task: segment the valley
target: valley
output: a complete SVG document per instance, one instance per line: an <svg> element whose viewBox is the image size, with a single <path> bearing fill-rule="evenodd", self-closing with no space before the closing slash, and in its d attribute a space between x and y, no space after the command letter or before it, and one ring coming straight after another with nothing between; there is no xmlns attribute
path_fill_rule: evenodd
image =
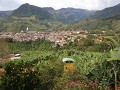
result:
<svg viewBox="0 0 120 90"><path fill-rule="evenodd" d="M67 8L55 9L51 7L40 7L26 3L20 6L14 10L0 11L0 90L119 90L120 88L120 28L120 4L97 11L98 10L91 10L76 8L69 7Z"/></svg>

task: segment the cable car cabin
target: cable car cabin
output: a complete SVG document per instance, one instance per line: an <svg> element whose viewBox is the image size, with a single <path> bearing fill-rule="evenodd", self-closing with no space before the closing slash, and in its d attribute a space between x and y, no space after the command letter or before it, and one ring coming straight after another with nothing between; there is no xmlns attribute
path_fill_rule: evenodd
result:
<svg viewBox="0 0 120 90"><path fill-rule="evenodd" d="M71 58L63 58L64 67L64 71L67 72L73 73L74 67L73 62L75 61Z"/></svg>

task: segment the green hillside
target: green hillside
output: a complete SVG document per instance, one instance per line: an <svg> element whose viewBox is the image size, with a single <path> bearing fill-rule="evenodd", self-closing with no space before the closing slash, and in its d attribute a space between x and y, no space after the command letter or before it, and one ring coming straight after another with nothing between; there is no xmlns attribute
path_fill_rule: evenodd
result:
<svg viewBox="0 0 120 90"><path fill-rule="evenodd" d="M14 17L14 19L3 19L5 20L1 19L0 22L0 31L6 31L17 32L26 31L27 26L29 29L29 31L47 31L56 30L61 27L63 26L63 24L59 22L55 22L49 21L49 22L45 20L43 21L42 19L41 21L35 20L34 16L32 16L28 18L27 17L21 18Z"/></svg>
<svg viewBox="0 0 120 90"><path fill-rule="evenodd" d="M106 20L111 19L120 20L120 14L116 15L115 15L111 17L105 18Z"/></svg>
<svg viewBox="0 0 120 90"><path fill-rule="evenodd" d="M85 19L85 20L78 21L70 24L64 29L69 30L76 30L80 29L85 30L120 30L120 20L111 19L107 20L103 20L91 19L93 20L89 19Z"/></svg>

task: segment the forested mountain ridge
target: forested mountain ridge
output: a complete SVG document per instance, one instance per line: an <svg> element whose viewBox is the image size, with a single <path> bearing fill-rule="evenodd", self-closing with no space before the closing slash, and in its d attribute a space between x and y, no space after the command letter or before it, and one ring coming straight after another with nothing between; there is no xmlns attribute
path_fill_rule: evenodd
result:
<svg viewBox="0 0 120 90"><path fill-rule="evenodd" d="M29 30L41 31L41 30L45 31L43 30L57 30L67 25L63 24L66 23L70 23L84 18L87 17L88 13L90 14L90 12L84 9L65 8L59 9L60 10L56 10L51 7L47 7L41 8L27 3L22 5L16 9L12 11L10 11L10 13L6 15L7 10L3 15L2 13L2 18L4 18L0 20L0 31L9 31L18 32L25 31L28 26Z"/></svg>
<svg viewBox="0 0 120 90"><path fill-rule="evenodd" d="M90 16L90 17L83 20L78 21L74 22L66 27L65 29L70 30L68 29L77 30L75 29L79 30L77 29L90 30L115 30L119 31L120 27L120 4L117 5L112 7L106 8L102 10L98 11L95 12L95 14Z"/></svg>
<svg viewBox="0 0 120 90"><path fill-rule="evenodd" d="M2 14L8 15L12 16L10 17L14 17L14 16L19 18L24 17L28 17L35 16L36 19L41 20L49 20L61 22L66 23L70 23L76 21L81 20L90 16L91 14L92 16L95 12L96 11L91 11L84 9L67 8L63 8L56 10L54 8L50 7L45 7L43 8L28 4L29 3L26 3L22 5L21 6L14 10L9 12L9 14L7 14L7 11ZM5 15L1 15L3 16Z"/></svg>
<svg viewBox="0 0 120 90"><path fill-rule="evenodd" d="M81 20L90 16L91 15L92 15L96 12L94 11L90 11L85 9L81 9L69 8L62 8L58 10L50 11L50 12L53 16L55 20L61 22L66 23L70 23L76 21Z"/></svg>
<svg viewBox="0 0 120 90"><path fill-rule="evenodd" d="M56 10L54 8L50 7L45 7L43 8L28 4L28 3L21 5L20 7L12 11L2 11L0 12L0 17L4 19L0 19L0 31L14 31L16 32L25 31L28 26L29 28L29 30L41 31L41 30L45 31L43 30L72 30L80 29L87 30L109 30L113 29L118 30L120 29L120 4L119 4L115 6L104 9L100 11L89 11L85 9L80 9L70 8L63 8ZM2 12L2 15L1 13ZM9 18L6 18L7 17Z"/></svg>
<svg viewBox="0 0 120 90"><path fill-rule="evenodd" d="M34 16L39 20L47 20L51 18L51 14L47 11L46 11L42 8L28 4L28 3L21 5L20 7L13 11L14 12L10 15L12 16L23 17L27 17Z"/></svg>
<svg viewBox="0 0 120 90"><path fill-rule="evenodd" d="M96 11L95 15L91 16L92 18L97 19L105 19L113 17L114 19L117 15L117 18L119 14L120 15L120 4L114 6L113 7L109 7L99 11ZM120 17L120 16L119 16L119 17Z"/></svg>

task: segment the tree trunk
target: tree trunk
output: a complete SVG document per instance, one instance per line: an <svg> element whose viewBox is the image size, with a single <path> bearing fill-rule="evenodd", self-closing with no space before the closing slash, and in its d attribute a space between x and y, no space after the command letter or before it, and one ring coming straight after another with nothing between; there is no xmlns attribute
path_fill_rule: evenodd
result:
<svg viewBox="0 0 120 90"><path fill-rule="evenodd" d="M117 85L117 71L114 70L115 82L115 90L118 90Z"/></svg>

